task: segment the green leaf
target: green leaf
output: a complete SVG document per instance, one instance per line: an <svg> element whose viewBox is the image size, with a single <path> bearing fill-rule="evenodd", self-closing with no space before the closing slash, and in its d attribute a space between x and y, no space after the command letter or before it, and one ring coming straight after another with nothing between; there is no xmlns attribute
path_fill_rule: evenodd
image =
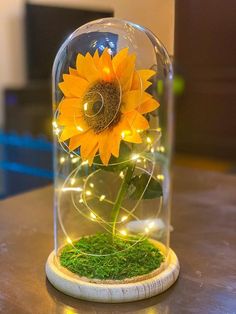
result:
<svg viewBox="0 0 236 314"><path fill-rule="evenodd" d="M134 199L139 199L142 195L142 199L150 199L157 198L163 196L163 193L161 184L156 180L155 180L152 176L150 180L150 176L146 173L143 173L142 175L136 176L131 179L131 185L130 187L131 193L130 197Z"/></svg>

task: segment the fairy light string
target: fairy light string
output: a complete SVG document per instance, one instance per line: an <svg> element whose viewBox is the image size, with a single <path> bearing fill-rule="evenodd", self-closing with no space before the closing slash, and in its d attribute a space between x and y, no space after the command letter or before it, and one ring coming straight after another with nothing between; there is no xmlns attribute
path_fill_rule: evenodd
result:
<svg viewBox="0 0 236 314"><path fill-rule="evenodd" d="M114 236L115 235L119 237L125 237L129 234L125 227L119 228L120 224L125 224L132 216L132 220L139 221L139 219L135 214L135 212L142 200L143 195L150 181L154 174L155 165L155 161L152 157L152 152L155 146L158 148L157 142L159 142L161 137L159 131L157 131L156 141L155 139L150 146L150 140L147 139L148 150L150 151L151 155L145 156L146 148L140 153L134 153L130 155L128 168L117 172L117 175L123 182L120 187L120 193L118 192L115 202L109 199L105 192L98 195L92 191L96 186L96 171L94 171L84 180L83 185L77 186L76 181L78 177L78 172L84 167L88 167L88 163L81 160L78 154L74 155L70 153L69 157L72 167L76 167L69 174L65 180L60 193L59 198L63 197L64 192L70 193L73 206L78 212L78 213L94 223L98 223L104 230ZM126 194L124 186L128 187L128 182L134 171L138 171L146 173L149 175L149 179L146 185L143 189L143 192L136 204L132 208L128 209L122 205L122 199ZM112 206L111 217L111 221L106 220L97 213L96 210L90 207L87 199L90 197L95 198L101 202L106 202ZM63 232L67 240L67 242L73 245L73 242L68 234L67 234L61 214L61 205L59 200L58 212L59 222ZM145 226L143 234L143 239L147 236L152 228L151 224L150 226ZM159 217L158 216L162 207L162 198L161 196L158 209L155 217ZM63 168L66 159L63 155L59 161ZM164 181L164 175L160 174L156 176L159 181ZM126 212L126 215L122 215L118 221L120 211ZM150 170L147 170L144 166L148 161ZM82 210L81 206L85 207L87 213ZM80 193L80 198L75 197L77 193ZM117 166L123 163L115 163ZM93 181L90 182L91 177ZM76 161L72 161L75 159L76 157Z"/></svg>

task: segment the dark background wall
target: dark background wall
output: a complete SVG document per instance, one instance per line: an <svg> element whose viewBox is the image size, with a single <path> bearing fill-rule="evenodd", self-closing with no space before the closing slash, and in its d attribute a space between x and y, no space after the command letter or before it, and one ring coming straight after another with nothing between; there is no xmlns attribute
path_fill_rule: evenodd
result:
<svg viewBox="0 0 236 314"><path fill-rule="evenodd" d="M177 152L191 153L206 156L217 157L236 160L236 0L230 0L224 1L220 0L176 0L175 35L175 63L176 73L183 75L185 82L184 94L176 99L176 148Z"/></svg>

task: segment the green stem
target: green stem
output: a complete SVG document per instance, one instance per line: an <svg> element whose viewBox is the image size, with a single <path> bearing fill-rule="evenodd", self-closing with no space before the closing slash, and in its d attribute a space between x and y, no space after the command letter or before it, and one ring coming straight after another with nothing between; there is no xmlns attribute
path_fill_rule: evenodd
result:
<svg viewBox="0 0 236 314"><path fill-rule="evenodd" d="M112 209L111 215L112 223L112 231L113 237L115 236L116 226L117 219L119 214L122 203L130 184L130 181L132 177L135 167L135 163L130 163L128 167L127 168L125 176L121 185L115 201L115 203Z"/></svg>

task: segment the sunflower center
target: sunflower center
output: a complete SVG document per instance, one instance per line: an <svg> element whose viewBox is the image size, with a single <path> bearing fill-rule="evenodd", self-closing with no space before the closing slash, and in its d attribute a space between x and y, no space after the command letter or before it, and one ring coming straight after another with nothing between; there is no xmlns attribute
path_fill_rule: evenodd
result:
<svg viewBox="0 0 236 314"><path fill-rule="evenodd" d="M99 133L108 128L112 127L119 122L121 116L120 109L120 97L121 99L120 89L118 83L112 82L98 81L93 85L89 88L86 94L83 99L84 118L88 125L93 129L95 133Z"/></svg>

